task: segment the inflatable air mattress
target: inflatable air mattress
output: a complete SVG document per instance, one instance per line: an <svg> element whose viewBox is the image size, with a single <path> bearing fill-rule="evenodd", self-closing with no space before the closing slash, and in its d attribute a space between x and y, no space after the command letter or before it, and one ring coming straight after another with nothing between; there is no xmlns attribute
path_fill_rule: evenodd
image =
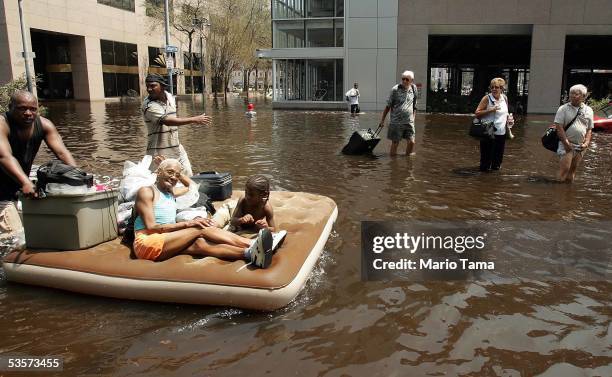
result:
<svg viewBox="0 0 612 377"><path fill-rule="evenodd" d="M162 262L135 259L128 247L121 245L118 239L104 243L88 249L71 251L31 250L12 251L3 259L3 266L7 279L14 282L50 287L76 292L117 298L180 303L228 306L260 310L272 310L283 307L293 300L304 286L324 247L337 216L337 207L333 200L327 197L306 193L284 192L272 192L270 200L274 208L277 227L288 232L283 244L277 251L269 268L264 270L249 267L240 269L245 261L228 261L211 257L197 258L187 255L179 255ZM234 192L233 199L237 199L243 192Z"/></svg>

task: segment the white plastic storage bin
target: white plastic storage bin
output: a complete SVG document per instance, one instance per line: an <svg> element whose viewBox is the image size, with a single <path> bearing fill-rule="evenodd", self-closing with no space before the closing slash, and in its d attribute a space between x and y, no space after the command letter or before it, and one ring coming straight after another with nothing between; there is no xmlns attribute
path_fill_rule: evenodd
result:
<svg viewBox="0 0 612 377"><path fill-rule="evenodd" d="M104 191L82 194L48 196L42 199L32 199L22 198L22 212L27 248L40 249L74 250L86 248L117 238L117 222L118 190Z"/></svg>

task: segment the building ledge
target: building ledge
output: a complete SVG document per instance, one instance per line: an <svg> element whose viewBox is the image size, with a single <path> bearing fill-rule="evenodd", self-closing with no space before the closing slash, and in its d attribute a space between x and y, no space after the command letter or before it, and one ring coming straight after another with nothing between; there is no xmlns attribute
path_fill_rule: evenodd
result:
<svg viewBox="0 0 612 377"><path fill-rule="evenodd" d="M344 47L319 47L317 48L277 48L256 50L255 56L259 58L276 59L343 59L345 54Z"/></svg>
<svg viewBox="0 0 612 377"><path fill-rule="evenodd" d="M348 106L346 102L324 101L272 101L272 109L305 109L328 110L347 110Z"/></svg>

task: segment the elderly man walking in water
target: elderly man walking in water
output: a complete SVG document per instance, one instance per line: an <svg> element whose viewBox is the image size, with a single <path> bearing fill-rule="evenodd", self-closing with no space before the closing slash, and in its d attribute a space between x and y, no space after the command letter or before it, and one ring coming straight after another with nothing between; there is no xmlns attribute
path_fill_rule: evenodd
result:
<svg viewBox="0 0 612 377"><path fill-rule="evenodd" d="M43 140L55 156L70 166L76 166L76 162L65 146L60 135L51 120L38 116L38 100L32 93L25 91L17 91L10 97L9 108L8 112L0 116L0 238L9 237L22 228L21 221L15 206L19 189L26 196L33 197L37 196L34 184L28 179L33 162Z"/></svg>
<svg viewBox="0 0 612 377"><path fill-rule="evenodd" d="M149 74L145 80L147 91L149 95L145 99L142 106L142 110L147 130L147 147L146 154L154 156L163 156L167 158L174 158L179 160L183 168L183 173L188 176L193 176L192 167L185 149L179 141L178 130L179 126L190 124L196 124L209 125L212 118L203 114L197 116L181 118L177 116L176 102L172 94L166 91L167 84L163 76L156 74Z"/></svg>
<svg viewBox="0 0 612 377"><path fill-rule="evenodd" d="M385 118L389 112L391 113L388 134L388 138L392 143L390 150L390 155L394 157L397 153L397 149L401 140L405 138L407 142L406 151L406 156L410 156L413 151L415 143L415 122L417 94L417 88L413 83L415 74L411 71L404 71L402 74L401 82L392 88L380 121L380 127L384 127Z"/></svg>

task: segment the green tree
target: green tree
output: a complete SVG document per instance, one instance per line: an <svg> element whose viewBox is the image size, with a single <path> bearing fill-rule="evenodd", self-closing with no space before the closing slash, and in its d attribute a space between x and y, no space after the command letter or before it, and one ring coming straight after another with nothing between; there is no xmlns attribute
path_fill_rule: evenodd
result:
<svg viewBox="0 0 612 377"><path fill-rule="evenodd" d="M174 32L185 37L189 49L190 71L193 71L192 46L193 39L199 30L199 26L194 23L194 19L202 20L207 18L211 23L209 35L207 39L207 66L211 74L212 89L215 94L221 91L225 94L232 71L240 69L251 71L259 69L265 62L258 61L255 57L255 49L271 47L270 18L270 2L266 0L210 0L206 2L202 0L174 0L171 6L172 10L170 23ZM151 28L158 30L164 19L163 2L159 0L145 0L146 13L151 17Z"/></svg>
<svg viewBox="0 0 612 377"><path fill-rule="evenodd" d="M8 109L8 105L10 100L10 96L14 93L19 90L27 90L27 82L24 74L18 78L0 86L0 113L5 113ZM45 116L48 110L43 106L39 106L39 115ZM40 83L42 80L40 74L35 77L36 83Z"/></svg>
<svg viewBox="0 0 612 377"><path fill-rule="evenodd" d="M257 67L259 63L255 57L255 49L269 47L271 38L270 31L270 3L266 0L216 0L210 10L211 22L212 26L208 49L210 58L210 65L213 77L213 90L217 92L222 90L225 92L232 71L241 69L249 72ZM248 91L248 80L246 87Z"/></svg>

